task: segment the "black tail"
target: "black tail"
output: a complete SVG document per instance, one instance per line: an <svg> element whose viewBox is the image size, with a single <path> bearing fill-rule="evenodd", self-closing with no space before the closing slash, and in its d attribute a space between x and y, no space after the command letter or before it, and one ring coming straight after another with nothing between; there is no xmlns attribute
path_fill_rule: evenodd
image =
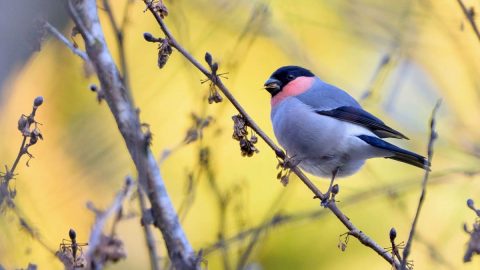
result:
<svg viewBox="0 0 480 270"><path fill-rule="evenodd" d="M358 137L365 142L372 146L386 150L387 150L393 153L393 156L385 157L387 158L395 160L409 164L430 171L430 164L426 158L422 156L412 152L405 150L376 137L365 135L360 135L356 137Z"/></svg>

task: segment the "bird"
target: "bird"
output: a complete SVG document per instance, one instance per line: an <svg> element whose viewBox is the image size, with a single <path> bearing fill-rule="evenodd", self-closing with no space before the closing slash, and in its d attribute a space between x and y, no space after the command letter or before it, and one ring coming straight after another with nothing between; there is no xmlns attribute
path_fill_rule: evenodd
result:
<svg viewBox="0 0 480 270"><path fill-rule="evenodd" d="M283 66L273 72L263 86L271 95L271 120L275 136L278 142L285 150L289 158L293 159L295 164L305 171L316 176L330 179L330 185L325 197L329 198L334 180L338 177L346 177L352 175L361 169L367 159L381 157L398 161L426 170L430 170L430 162L423 156L401 148L384 140L385 138L408 139L405 135L387 125L377 117L363 109L361 105L350 95L345 91L333 85L324 82L309 70L299 66Z"/></svg>

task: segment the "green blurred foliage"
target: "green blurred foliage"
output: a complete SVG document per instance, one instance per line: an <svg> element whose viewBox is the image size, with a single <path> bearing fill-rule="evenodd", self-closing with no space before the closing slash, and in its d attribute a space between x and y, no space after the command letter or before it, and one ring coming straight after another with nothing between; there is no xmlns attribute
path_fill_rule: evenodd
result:
<svg viewBox="0 0 480 270"><path fill-rule="evenodd" d="M345 89L362 101L366 108L409 136L412 140L395 143L424 154L428 139L428 118L437 99L444 99L438 120L439 139L436 144L431 179L411 257L416 269L478 269L480 259L476 258L469 264L461 263L469 236L461 229L463 222L472 223L475 215L464 205L468 197L480 201L478 180L479 160L480 43L473 34L456 1L381 1L377 0L309 1L204 1L166 1L170 14L165 20L179 41L199 60L207 50L220 65L220 72L228 72L225 82L237 99L268 134L273 135L269 119L269 95L261 87L273 70L283 65L294 64L308 67L323 79ZM217 104L207 105L208 83L200 84L203 76L175 50L163 70L157 68L156 45L143 41L142 32L149 32L161 37L158 26L140 1L135 1L129 9L125 34L128 69L134 98L143 122L148 123L153 134L153 150L160 158L165 150L172 151L160 165L170 196L178 209L187 197L193 200L182 222L190 241L197 251L217 241L220 230L225 238L235 236L238 232L266 222L279 213L292 215L321 209L308 190L293 176L285 189L276 179L276 159L273 152L261 141L256 145L260 152L249 159L240 155L238 143L231 139L234 109L227 101ZM22 138L15 127L19 116L29 111L34 96L43 95L46 99L37 116L45 139L30 149L35 157L27 168L23 159L16 176L17 204L45 242L53 249L68 235L68 228L76 228L78 241L87 241L94 216L84 205L90 200L98 207L107 207L122 184L125 176L136 174L128 153L106 104L97 104L87 85L98 82L94 76L86 77L82 62L56 40L48 39L39 53L33 56L25 67L10 78L2 93L0 163L9 165L13 162ZM250 269L388 269L387 262L351 238L344 253L338 248L339 238L346 230L333 215L327 213L316 218L307 218L272 227L261 233L248 262ZM388 233L391 227L397 228L399 242L406 239L417 202L423 173L418 169L383 159L372 160L356 175L340 181L339 206L356 225L383 246L389 247ZM31 261L44 269L59 269L62 265L33 239L21 231L15 218L7 211L0 219L0 264L10 269L24 267ZM118 232L127 249L127 259L111 267L115 269L144 269L148 267L148 257L137 217L120 222ZM227 255L218 249L205 257L209 269L225 269L224 259L233 268L245 249L248 239L229 245ZM202 139L184 146L182 142L192 122L191 113L202 117L211 116L213 121L203 132ZM106 15L101 15L113 56L119 55ZM199 150L209 148L209 169L199 167ZM136 200L125 203L127 212L139 214ZM123 16L124 0L113 6L117 19ZM161 257L165 256L161 235L155 230ZM194 196L188 190L189 174L193 174ZM223 219L219 198L228 198ZM327 180L317 180L316 184L324 190L327 186ZM477 8L479 2L464 2ZM81 45L80 36L74 40ZM378 192L366 192L378 188Z"/></svg>

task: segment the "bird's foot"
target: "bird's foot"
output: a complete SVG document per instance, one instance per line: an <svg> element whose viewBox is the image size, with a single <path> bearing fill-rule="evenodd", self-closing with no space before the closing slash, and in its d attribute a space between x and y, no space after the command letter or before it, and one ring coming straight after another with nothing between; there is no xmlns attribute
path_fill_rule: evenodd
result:
<svg viewBox="0 0 480 270"><path fill-rule="evenodd" d="M321 206L327 208L330 202L335 202L335 197L338 193L339 192L339 188L338 184L336 184L334 185L329 187L328 191L325 194L323 198L322 200L321 198ZM318 198L316 195L314 198Z"/></svg>
<svg viewBox="0 0 480 270"><path fill-rule="evenodd" d="M278 162L277 168L290 169L300 164L300 162L302 161L294 156L291 157L287 156L285 158L281 159L278 160L279 164Z"/></svg>

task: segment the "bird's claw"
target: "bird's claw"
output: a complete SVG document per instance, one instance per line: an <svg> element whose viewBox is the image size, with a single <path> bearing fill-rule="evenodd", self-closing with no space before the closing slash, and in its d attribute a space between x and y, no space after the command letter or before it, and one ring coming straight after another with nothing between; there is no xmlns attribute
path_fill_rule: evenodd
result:
<svg viewBox="0 0 480 270"><path fill-rule="evenodd" d="M300 164L301 160L294 157L293 155L292 157L286 156L285 158L281 159L279 159L279 162L278 167L282 167L284 169L291 169L291 168L295 167Z"/></svg>

